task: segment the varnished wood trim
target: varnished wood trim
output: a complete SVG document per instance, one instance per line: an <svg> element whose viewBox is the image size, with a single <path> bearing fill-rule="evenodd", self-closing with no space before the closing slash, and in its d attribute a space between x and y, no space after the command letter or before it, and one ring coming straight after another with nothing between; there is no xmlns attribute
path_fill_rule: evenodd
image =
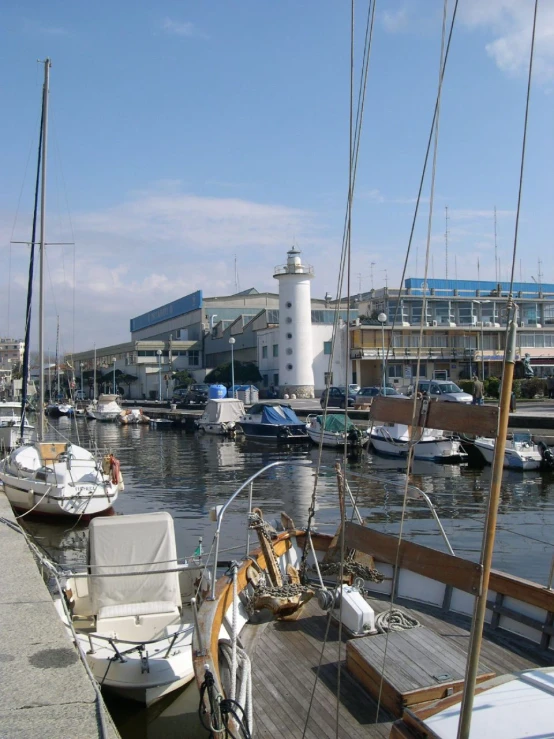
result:
<svg viewBox="0 0 554 739"><path fill-rule="evenodd" d="M459 403L430 401L426 419L421 418L422 402L420 399L416 406L415 425L424 425L428 428L442 429L453 432L473 434L481 436L495 437L497 432L498 408L494 406L475 406ZM413 401L409 399L389 398L382 396L376 396L372 402L369 414L372 420L404 424L409 426L413 425Z"/></svg>
<svg viewBox="0 0 554 739"><path fill-rule="evenodd" d="M400 545L400 551L398 555L398 566L431 579L451 586L474 595L479 592L481 577L481 565L405 540L401 540ZM347 522L345 532L346 548L355 549L373 555L378 566L379 561L395 565L397 560L398 538L365 527L351 522Z"/></svg>

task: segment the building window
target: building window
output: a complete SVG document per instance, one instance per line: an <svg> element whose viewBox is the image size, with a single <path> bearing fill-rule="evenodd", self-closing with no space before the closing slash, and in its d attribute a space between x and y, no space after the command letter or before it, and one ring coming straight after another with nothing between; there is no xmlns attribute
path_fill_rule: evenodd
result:
<svg viewBox="0 0 554 739"><path fill-rule="evenodd" d="M264 387L268 387L269 382L268 377L268 375L262 375L262 379L263 385Z"/></svg>
<svg viewBox="0 0 554 739"><path fill-rule="evenodd" d="M292 304L289 300L287 303L286 301L286 306L287 308L291 308L292 306Z"/></svg>
<svg viewBox="0 0 554 739"><path fill-rule="evenodd" d="M291 338L292 340L292 333L287 333L286 336L286 338L290 340Z"/></svg>
<svg viewBox="0 0 554 739"><path fill-rule="evenodd" d="M273 356L274 357L278 357L279 355L279 348L278 344L273 344L272 348Z"/></svg>
<svg viewBox="0 0 554 739"><path fill-rule="evenodd" d="M288 355L292 355L293 353L293 349L289 347L289 348L286 349L286 354Z"/></svg>
<svg viewBox="0 0 554 739"><path fill-rule="evenodd" d="M293 369L293 365L291 364L287 364L286 366L287 370L291 370Z"/></svg>
<svg viewBox="0 0 554 739"><path fill-rule="evenodd" d="M278 387L279 385L279 377L278 373L275 373L273 376L273 382L274 386Z"/></svg>
<svg viewBox="0 0 554 739"><path fill-rule="evenodd" d="M403 368L402 364L390 364L387 369L387 373L389 378L403 378Z"/></svg>
<svg viewBox="0 0 554 739"><path fill-rule="evenodd" d="M268 349L267 345L263 345L265 346L262 346L262 358L264 359L268 357Z"/></svg>
<svg viewBox="0 0 554 739"><path fill-rule="evenodd" d="M191 366L199 366L199 350L189 350L188 352L187 350L188 365Z"/></svg>
<svg viewBox="0 0 554 739"><path fill-rule="evenodd" d="M426 363L421 362L423 363L420 363L419 373L419 377L421 378L425 378L427 373L427 367ZM417 364L415 363L411 366L412 377L416 377L417 375Z"/></svg>
<svg viewBox="0 0 554 739"><path fill-rule="evenodd" d="M290 316L286 318L286 323L292 323L292 319Z"/></svg>
<svg viewBox="0 0 554 739"><path fill-rule="evenodd" d="M330 355L332 350L332 341L326 341L323 343L324 351L324 355Z"/></svg>

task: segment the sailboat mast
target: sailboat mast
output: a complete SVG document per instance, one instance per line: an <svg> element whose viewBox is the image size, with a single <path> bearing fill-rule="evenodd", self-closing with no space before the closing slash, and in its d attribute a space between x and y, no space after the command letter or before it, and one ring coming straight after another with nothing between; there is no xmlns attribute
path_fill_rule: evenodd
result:
<svg viewBox="0 0 554 739"><path fill-rule="evenodd" d="M45 236L46 181L47 141L48 111L49 77L51 62L48 57L44 62L43 108L42 147L41 188L40 242L39 247L39 366L40 367L38 433L39 442L44 438L44 260Z"/></svg>

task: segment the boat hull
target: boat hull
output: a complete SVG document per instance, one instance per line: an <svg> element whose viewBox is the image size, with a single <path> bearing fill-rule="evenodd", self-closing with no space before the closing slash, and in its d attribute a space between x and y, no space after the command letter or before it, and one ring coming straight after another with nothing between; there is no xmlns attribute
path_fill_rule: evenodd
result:
<svg viewBox="0 0 554 739"><path fill-rule="evenodd" d="M322 431L318 429L314 429L307 426L307 432L312 442L317 445L322 444L326 447L336 448L340 447L344 447L345 441L345 435L326 431ZM348 436L346 439L348 447L361 447L366 446L369 440L369 436L363 437L354 444L349 441Z"/></svg>
<svg viewBox="0 0 554 739"><path fill-rule="evenodd" d="M418 442L415 446L414 451L414 459L438 462L459 462L466 459L467 455L462 449L459 441L451 439L431 439ZM405 440L390 438L384 438L380 435L374 432L370 436L374 450L381 454L398 457L407 457L409 448Z"/></svg>
<svg viewBox="0 0 554 739"><path fill-rule="evenodd" d="M304 424L297 425L293 424L288 425L268 424L254 422L240 421L239 425L247 439L265 442L280 443L310 443L310 438Z"/></svg>
<svg viewBox="0 0 554 739"><path fill-rule="evenodd" d="M504 456L504 461L503 465L505 468L523 470L537 470L541 465L542 461L542 457L539 451L534 449L524 450L519 450L506 448ZM494 457L494 443L482 442L476 440L474 443L476 448L480 451L486 463L492 465Z"/></svg>

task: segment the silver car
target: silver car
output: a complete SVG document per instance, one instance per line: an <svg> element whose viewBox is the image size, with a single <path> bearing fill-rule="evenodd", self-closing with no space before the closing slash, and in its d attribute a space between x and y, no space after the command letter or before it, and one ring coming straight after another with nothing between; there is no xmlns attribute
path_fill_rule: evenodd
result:
<svg viewBox="0 0 554 739"><path fill-rule="evenodd" d="M471 395L460 389L454 382L446 380L420 380L417 384L417 390L423 393L427 393L430 397L440 401L449 402L454 402L466 404L471 404L473 399Z"/></svg>

